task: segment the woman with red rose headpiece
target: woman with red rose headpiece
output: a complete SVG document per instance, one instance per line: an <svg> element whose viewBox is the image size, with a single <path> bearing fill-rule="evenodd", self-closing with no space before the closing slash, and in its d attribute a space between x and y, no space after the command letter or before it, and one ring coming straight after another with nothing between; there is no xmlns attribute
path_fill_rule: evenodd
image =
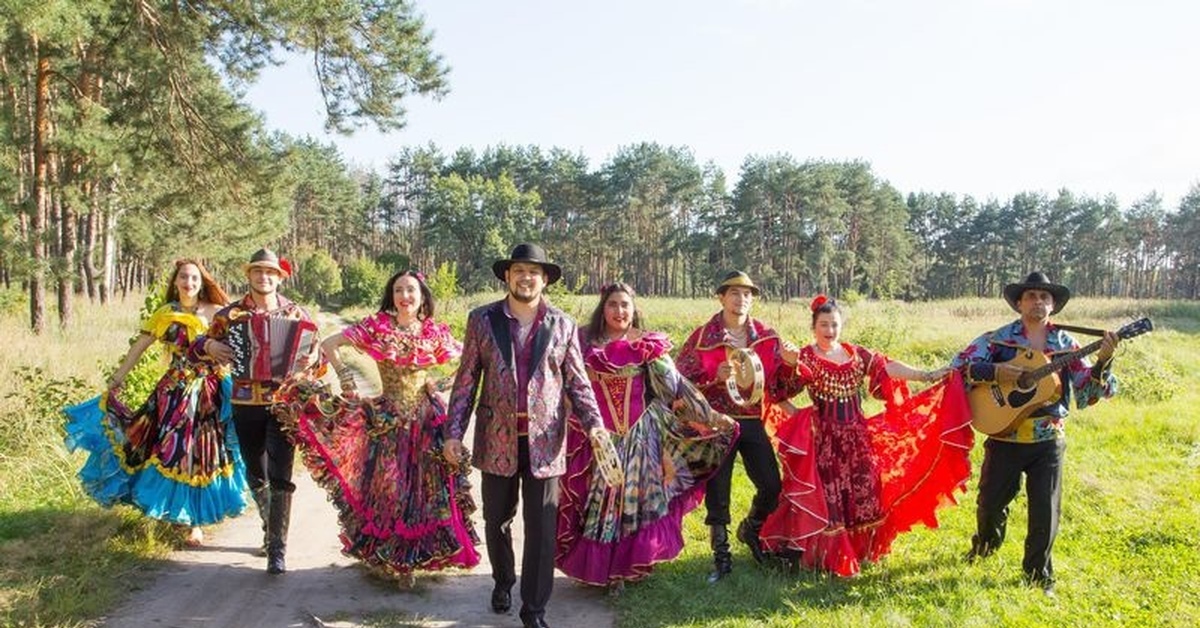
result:
<svg viewBox="0 0 1200 628"><path fill-rule="evenodd" d="M888 553L896 536L919 522L931 528L937 527L936 508L954 502L954 492L963 490L970 473L969 452L974 441L964 389L958 375L947 367L925 372L872 350L841 341L843 309L835 300L820 295L811 302L813 342L800 350L796 368L813 404L787 415L778 407L767 420L784 469L780 505L765 521L760 537L764 549L807 567L847 577L858 574L861 561L876 561ZM884 401L884 411L867 418L860 402L864 392ZM910 395L905 381L939 382L916 395Z"/></svg>

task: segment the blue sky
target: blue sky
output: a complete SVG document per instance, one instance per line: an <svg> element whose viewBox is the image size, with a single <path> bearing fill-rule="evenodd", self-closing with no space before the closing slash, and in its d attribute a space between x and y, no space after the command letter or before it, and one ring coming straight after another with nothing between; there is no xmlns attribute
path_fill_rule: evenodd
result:
<svg viewBox="0 0 1200 628"><path fill-rule="evenodd" d="M691 147L699 163L711 161L724 169L732 186L745 156L787 153L798 159L864 160L902 192L935 191L1005 199L1020 191L1054 192L1062 187L1093 197L1113 193L1126 205L1156 190L1171 209L1200 177L1200 3L1191 1L939 0L733 0L551 1L423 0L416 4L435 33L433 45L450 66L450 94L440 101L411 99L406 129L385 135L368 126L349 137L326 134L315 80L303 58L268 70L246 95L274 129L334 142L350 163L381 169L401 146L434 143L448 153L460 147L531 144L582 152L596 169L622 146L647 141Z"/></svg>

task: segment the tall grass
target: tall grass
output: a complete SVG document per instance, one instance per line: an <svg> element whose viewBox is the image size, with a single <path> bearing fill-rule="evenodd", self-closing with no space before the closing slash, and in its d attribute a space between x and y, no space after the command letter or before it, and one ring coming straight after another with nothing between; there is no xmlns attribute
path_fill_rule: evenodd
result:
<svg viewBox="0 0 1200 628"><path fill-rule="evenodd" d="M75 475L83 456L68 454L63 445L60 408L95 395L128 346L129 337L137 328L142 299L118 301L106 307L80 303L75 322L66 329L52 328L39 338L29 333L24 316L10 312L0 317L0 336L5 339L6 350L0 354L0 490L0 625L86 625L112 607L129 589L129 577L140 566L166 555L178 538L170 526L147 520L128 508L100 509L83 494Z"/></svg>
<svg viewBox="0 0 1200 628"><path fill-rule="evenodd" d="M622 626L794 626L827 625L1042 626L1200 625L1200 544L1195 531L1200 518L1200 429L1195 408L1200 401L1196 375L1200 368L1200 303L1077 299L1058 318L1063 322L1113 329L1142 314L1154 317L1156 332L1122 344L1114 367L1123 387L1119 397L1070 415L1062 526L1054 552L1059 594L1053 601L1022 585L1020 564L1026 523L1026 503L1023 494L1013 503L1007 544L992 558L969 565L962 560L974 529L974 479L960 506L942 511L940 530L919 529L898 539L891 555L850 581L807 572L793 577L756 567L743 547L736 547L734 576L711 588L703 583L711 562L702 508L685 519L687 545L680 559L659 569L649 580L630 586L618 603ZM943 364L978 334L1015 318L1002 300L961 300L926 303L861 303L853 306L844 337L922 367ZM677 339L717 309L715 303L644 300L649 319ZM754 312L792 340L807 341L810 319L804 303L758 303ZM735 484L734 513L747 511L752 490L739 465ZM981 457L980 438L972 457L977 470Z"/></svg>
<svg viewBox="0 0 1200 628"><path fill-rule="evenodd" d="M661 567L650 579L630 586L617 603L621 626L991 625L1200 625L1200 571L1195 527L1200 520L1200 434L1194 409L1200 401L1195 373L1200 372L1200 303L1076 299L1060 317L1065 322L1114 328L1141 314L1155 317L1156 332L1122 345L1115 367L1124 389L1118 398L1070 415L1062 529L1055 550L1060 596L1049 601L1020 584L1020 560L1025 522L1024 497L1014 502L1009 541L993 558L969 565L961 561L973 529L972 491L959 507L944 510L939 531L920 529L899 538L891 555L850 581L812 574L788 576L755 567L743 547L735 546L735 574L712 588L703 583L711 562L701 508L685 520L686 548L679 560ZM127 347L143 301L139 297L101 307L81 303L76 323L66 330L52 329L40 338L28 333L22 312L0 312L0 335L7 343L0 360L0 625L87 625L119 602L136 570L163 557L176 541L169 527L150 523L128 509L101 510L83 497L73 474L83 458L62 448L59 406L95 395ZM1013 318L1003 301L964 299L929 303L863 302L852 305L845 337L923 368L943 364L978 334ZM668 333L678 348L690 331L718 311L716 300L641 299L650 327ZM762 302L752 312L797 343L808 342L810 321L806 302ZM439 302L438 315L461 339L468 309L500 297L489 293ZM553 302L582 322L589 316L597 297L560 295ZM752 492L740 468L735 482L734 513L745 513ZM343 312L347 320L358 320L370 310Z"/></svg>

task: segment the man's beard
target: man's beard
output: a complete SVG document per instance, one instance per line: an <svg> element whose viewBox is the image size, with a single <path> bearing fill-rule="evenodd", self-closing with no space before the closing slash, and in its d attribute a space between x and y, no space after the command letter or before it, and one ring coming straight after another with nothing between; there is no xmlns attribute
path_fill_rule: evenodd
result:
<svg viewBox="0 0 1200 628"><path fill-rule="evenodd" d="M535 293L528 295L517 294L516 288L510 288L509 295L516 300L522 303L531 303L539 298L540 293Z"/></svg>

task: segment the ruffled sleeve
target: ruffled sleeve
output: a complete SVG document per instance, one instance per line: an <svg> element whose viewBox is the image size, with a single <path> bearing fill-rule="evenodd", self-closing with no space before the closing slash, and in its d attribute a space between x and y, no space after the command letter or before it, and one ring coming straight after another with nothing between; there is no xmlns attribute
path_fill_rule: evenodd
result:
<svg viewBox="0 0 1200 628"><path fill-rule="evenodd" d="M392 363L402 368L425 368L449 362L459 357L462 352L462 344L451 336L448 325L426 319L417 333L411 333L396 328L394 316L386 312L379 312L344 330L341 334L356 348L376 361Z"/></svg>
<svg viewBox="0 0 1200 628"><path fill-rule="evenodd" d="M590 343L586 343L585 360L586 364L598 371L615 372L627 366L647 364L669 353L671 346L669 338L664 333L648 331L635 340L618 339L598 347Z"/></svg>
<svg viewBox="0 0 1200 628"><path fill-rule="evenodd" d="M876 398L882 400L890 406L897 406L905 402L909 396L907 384L903 379L893 378L887 373L887 366L891 359L882 353L875 352L861 346L847 345L856 352L864 365L864 372L870 394Z"/></svg>

